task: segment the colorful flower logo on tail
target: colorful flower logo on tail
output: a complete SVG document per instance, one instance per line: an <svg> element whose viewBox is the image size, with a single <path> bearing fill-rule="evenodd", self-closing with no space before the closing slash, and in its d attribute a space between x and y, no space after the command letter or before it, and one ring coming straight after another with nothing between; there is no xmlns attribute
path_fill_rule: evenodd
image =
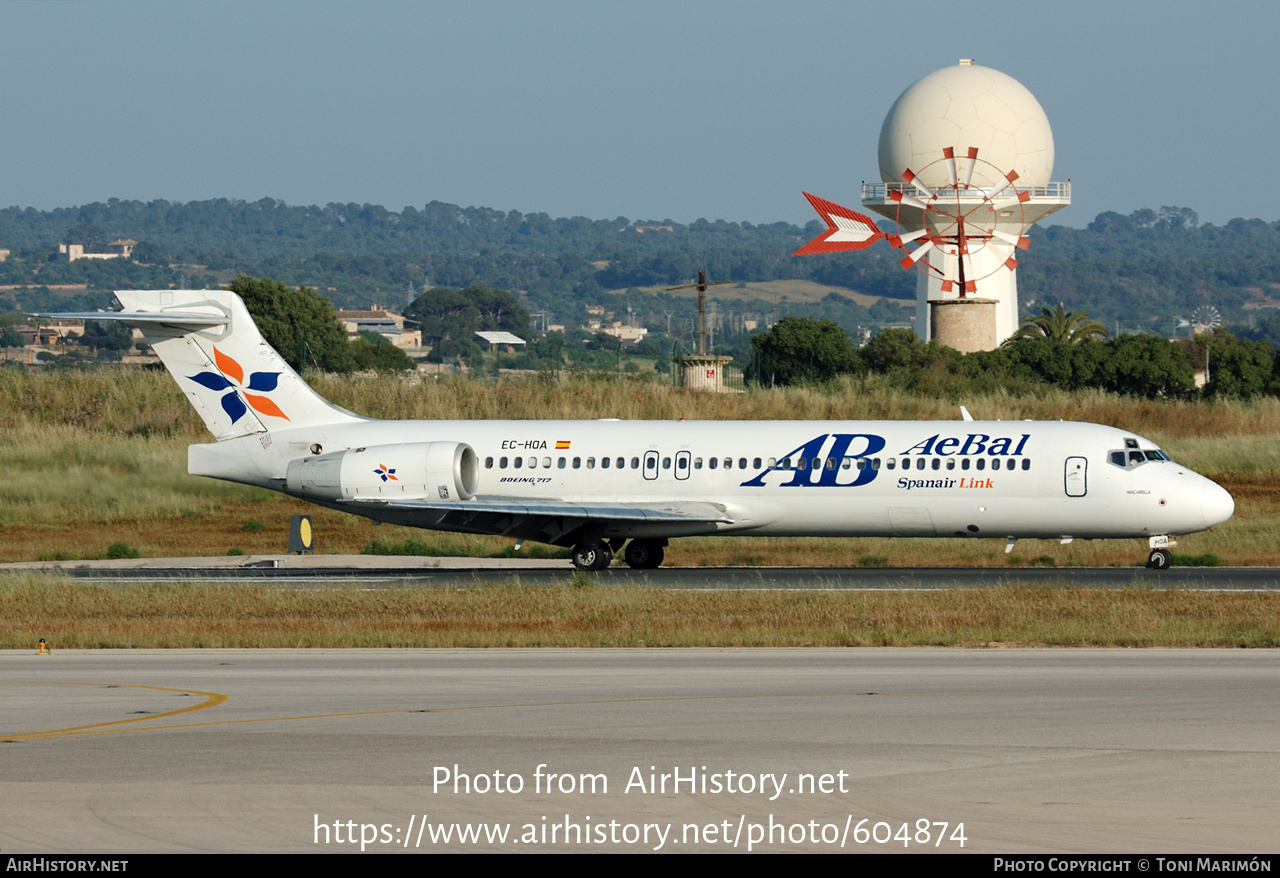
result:
<svg viewBox="0 0 1280 878"><path fill-rule="evenodd" d="M243 367L233 358L219 351L215 346L213 350L215 363L220 372L202 372L189 378L212 391L229 390L219 401L233 424L246 414L249 407L260 414L290 420L272 400L259 394L274 391L278 384L280 372L252 372L246 386Z"/></svg>

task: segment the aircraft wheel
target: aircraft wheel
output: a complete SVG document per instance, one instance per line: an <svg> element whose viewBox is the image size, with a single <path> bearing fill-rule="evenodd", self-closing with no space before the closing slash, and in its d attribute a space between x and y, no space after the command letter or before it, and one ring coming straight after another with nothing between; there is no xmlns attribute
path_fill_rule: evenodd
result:
<svg viewBox="0 0 1280 878"><path fill-rule="evenodd" d="M1167 569L1171 566L1172 560L1172 555L1168 550L1162 549L1156 549L1151 552L1146 566L1150 569L1161 570Z"/></svg>
<svg viewBox="0 0 1280 878"><path fill-rule="evenodd" d="M653 569L660 566L664 558L664 549L658 541L644 540L632 540L627 546L625 553L625 560L630 567L638 569Z"/></svg>
<svg viewBox="0 0 1280 878"><path fill-rule="evenodd" d="M606 545L600 544L595 546L579 546L574 549L572 557L573 564L580 570L601 570L607 568L612 560L612 552Z"/></svg>

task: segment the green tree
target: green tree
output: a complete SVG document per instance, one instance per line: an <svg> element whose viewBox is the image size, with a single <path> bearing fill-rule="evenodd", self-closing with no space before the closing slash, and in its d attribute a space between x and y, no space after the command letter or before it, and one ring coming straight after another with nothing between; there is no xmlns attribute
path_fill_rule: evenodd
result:
<svg viewBox="0 0 1280 878"><path fill-rule="evenodd" d="M884 329L874 335L858 353L860 358L875 373L886 373L894 369L911 366L918 363L925 346L913 330L905 329Z"/></svg>
<svg viewBox="0 0 1280 878"><path fill-rule="evenodd" d="M1275 354L1270 342L1238 339L1228 332L1217 328L1208 338L1201 336L1196 339L1198 343L1203 340L1208 345L1209 381L1204 390L1206 396L1216 397L1225 396L1251 398L1266 393L1273 373ZM1204 364L1204 351L1200 343L1194 355L1196 366Z"/></svg>
<svg viewBox="0 0 1280 878"><path fill-rule="evenodd" d="M1089 319L1086 312L1067 312L1062 305L1057 305L1051 312L1048 308L1040 307L1040 315L1024 317L1018 330L1007 340L1006 344L1026 338L1045 338L1052 342L1076 343L1097 337L1104 337L1108 335L1106 328L1098 321Z"/></svg>
<svg viewBox="0 0 1280 878"><path fill-rule="evenodd" d="M331 302L309 287L292 288L273 278L252 278L242 275L224 288L240 296L267 342L296 370L300 371L306 366L316 366L326 371L349 372L355 369L356 363L344 329Z"/></svg>
<svg viewBox="0 0 1280 878"><path fill-rule="evenodd" d="M508 331L527 341L531 340L534 334L528 312L513 294L505 290L479 285L472 285L458 291L445 287L434 287L421 294L405 310L406 317L419 323L424 343L432 345L432 352L428 359L434 362L442 362L458 356L473 358L478 350L475 337L476 331Z"/></svg>
<svg viewBox="0 0 1280 878"><path fill-rule="evenodd" d="M1096 381L1098 386L1114 392L1149 398L1163 397L1188 398L1196 392L1193 363L1181 345L1153 335L1126 335L1110 340L1107 344L1110 355L1098 368Z"/></svg>
<svg viewBox="0 0 1280 878"><path fill-rule="evenodd" d="M400 349L391 344L385 337L379 335L380 343L373 343L366 337L377 333L362 332L359 337L351 342L351 352L358 370L388 372L413 371L416 367L412 359Z"/></svg>
<svg viewBox="0 0 1280 878"><path fill-rule="evenodd" d="M125 351L133 346L132 332L129 327L114 321L94 321L90 320L85 322L85 331L81 339L80 344L113 351Z"/></svg>
<svg viewBox="0 0 1280 878"><path fill-rule="evenodd" d="M850 339L841 327L832 321L789 316L783 318L768 331L751 337L752 344L761 359L761 380L785 385L829 380L838 374L856 369L857 355Z"/></svg>

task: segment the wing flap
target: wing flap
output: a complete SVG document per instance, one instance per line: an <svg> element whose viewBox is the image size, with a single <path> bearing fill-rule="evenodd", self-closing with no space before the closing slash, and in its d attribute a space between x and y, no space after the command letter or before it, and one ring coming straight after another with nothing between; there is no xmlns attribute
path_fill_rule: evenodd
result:
<svg viewBox="0 0 1280 878"><path fill-rule="evenodd" d="M361 514L405 525L460 532L498 534L556 544L571 542L572 535L584 527L601 526L606 530L642 526L671 527L674 533L708 533L720 524L733 524L735 519L719 504L702 502L602 503L564 501L555 499L478 496L470 501L437 501L429 499L359 499L341 504Z"/></svg>
<svg viewBox="0 0 1280 878"><path fill-rule="evenodd" d="M478 496L472 501L436 501L425 499L384 500L372 498L352 501L362 505L383 506L396 509L468 514L539 515L568 516L590 520L601 519L615 521L665 521L719 523L733 523L734 519L718 504L702 502L637 503L602 503L578 502L536 498L522 499Z"/></svg>

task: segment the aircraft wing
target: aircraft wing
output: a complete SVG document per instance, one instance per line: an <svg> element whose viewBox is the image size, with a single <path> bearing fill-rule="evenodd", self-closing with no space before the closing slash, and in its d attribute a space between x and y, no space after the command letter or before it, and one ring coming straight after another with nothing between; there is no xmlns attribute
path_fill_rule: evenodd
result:
<svg viewBox="0 0 1280 878"><path fill-rule="evenodd" d="M690 533L711 532L716 524L735 522L724 506L708 502L662 502L628 503L581 502L534 498L524 499L478 496L471 501L452 501L424 499L358 499L343 505L359 505L367 515L370 507L387 509L386 520L411 526L476 533L494 533L555 544L585 525L621 526L643 524L665 524Z"/></svg>

